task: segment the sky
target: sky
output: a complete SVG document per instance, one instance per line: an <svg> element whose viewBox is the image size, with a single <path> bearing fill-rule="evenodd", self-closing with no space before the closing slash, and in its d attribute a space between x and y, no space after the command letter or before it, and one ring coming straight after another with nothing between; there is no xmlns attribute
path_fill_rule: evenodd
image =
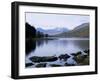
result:
<svg viewBox="0 0 100 81"><path fill-rule="evenodd" d="M75 27L84 23L88 23L90 20L90 19L89 15L85 15L71 14L57 14L43 13L31 13L27 12L26 14L25 12L26 22L27 22L31 25L35 27L36 28L49 29L60 28L64 27L62 28L66 28L70 30L74 29Z"/></svg>

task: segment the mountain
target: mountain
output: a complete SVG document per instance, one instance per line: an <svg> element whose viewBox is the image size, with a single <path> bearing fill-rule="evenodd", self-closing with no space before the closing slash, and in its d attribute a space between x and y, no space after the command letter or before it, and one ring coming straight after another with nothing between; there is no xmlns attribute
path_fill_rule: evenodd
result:
<svg viewBox="0 0 100 81"><path fill-rule="evenodd" d="M69 31L68 29L63 27L64 28L60 28L48 29L37 28L36 30L41 32L45 34L52 35L54 35L62 33Z"/></svg>
<svg viewBox="0 0 100 81"><path fill-rule="evenodd" d="M89 37L89 23L84 23L74 28L73 30L59 34L56 36L65 37Z"/></svg>

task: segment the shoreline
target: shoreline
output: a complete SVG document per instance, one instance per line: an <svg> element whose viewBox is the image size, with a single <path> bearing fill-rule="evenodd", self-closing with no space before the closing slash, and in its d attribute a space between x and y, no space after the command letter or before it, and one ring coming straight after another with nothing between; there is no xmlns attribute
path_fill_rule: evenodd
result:
<svg viewBox="0 0 100 81"><path fill-rule="evenodd" d="M44 37L42 38L36 38L26 39L26 41L32 40L32 41L45 40L56 40L61 39L74 40L89 40L89 38L87 37Z"/></svg>
<svg viewBox="0 0 100 81"><path fill-rule="evenodd" d="M33 56L28 59L32 62L29 63L26 63L25 66L27 68L33 67L33 66L37 68L50 67L55 67L70 66L78 66L85 65L89 65L89 49L85 50L81 51L83 52L79 51L76 53L72 53L71 56L70 56L67 54L62 54L58 56L53 55L55 56ZM72 58L75 62L76 60L76 64L71 63L73 64L66 63L68 62L66 61L70 58ZM59 64L55 62L57 62L58 60ZM65 64L61 64L61 62L63 63Z"/></svg>

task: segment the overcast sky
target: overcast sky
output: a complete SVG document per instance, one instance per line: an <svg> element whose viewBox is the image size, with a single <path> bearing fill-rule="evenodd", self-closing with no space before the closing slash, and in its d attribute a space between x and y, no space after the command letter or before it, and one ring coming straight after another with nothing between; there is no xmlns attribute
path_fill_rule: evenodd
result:
<svg viewBox="0 0 100 81"><path fill-rule="evenodd" d="M65 14L67 15L61 14L51 14L37 13L26 13L26 22L27 22L31 25L36 27L34 28L36 28L51 29L59 27L59 28L64 27L65 28L72 29L79 25L83 23L86 23L90 21L88 20L90 20L88 15L71 15Z"/></svg>

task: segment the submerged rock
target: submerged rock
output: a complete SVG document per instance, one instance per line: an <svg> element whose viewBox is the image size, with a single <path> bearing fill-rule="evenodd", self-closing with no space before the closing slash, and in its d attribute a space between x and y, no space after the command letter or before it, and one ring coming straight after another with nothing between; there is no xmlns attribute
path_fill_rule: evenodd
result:
<svg viewBox="0 0 100 81"><path fill-rule="evenodd" d="M72 56L77 56L77 54L75 53L71 53Z"/></svg>
<svg viewBox="0 0 100 81"><path fill-rule="evenodd" d="M75 66L75 64L71 64L65 63L64 66Z"/></svg>
<svg viewBox="0 0 100 81"><path fill-rule="evenodd" d="M58 58L54 56L46 56L42 57L36 56L34 56L29 59L33 62L52 62L58 60Z"/></svg>
<svg viewBox="0 0 100 81"><path fill-rule="evenodd" d="M48 63L41 63L39 64L38 64L34 67L46 67L46 64Z"/></svg>
<svg viewBox="0 0 100 81"><path fill-rule="evenodd" d="M33 63L26 63L25 66L28 67L34 65Z"/></svg>
<svg viewBox="0 0 100 81"><path fill-rule="evenodd" d="M70 56L67 54L63 54L58 57L61 61L63 59L65 62Z"/></svg>
<svg viewBox="0 0 100 81"><path fill-rule="evenodd" d="M55 64L50 64L51 67L59 67L63 65Z"/></svg>

